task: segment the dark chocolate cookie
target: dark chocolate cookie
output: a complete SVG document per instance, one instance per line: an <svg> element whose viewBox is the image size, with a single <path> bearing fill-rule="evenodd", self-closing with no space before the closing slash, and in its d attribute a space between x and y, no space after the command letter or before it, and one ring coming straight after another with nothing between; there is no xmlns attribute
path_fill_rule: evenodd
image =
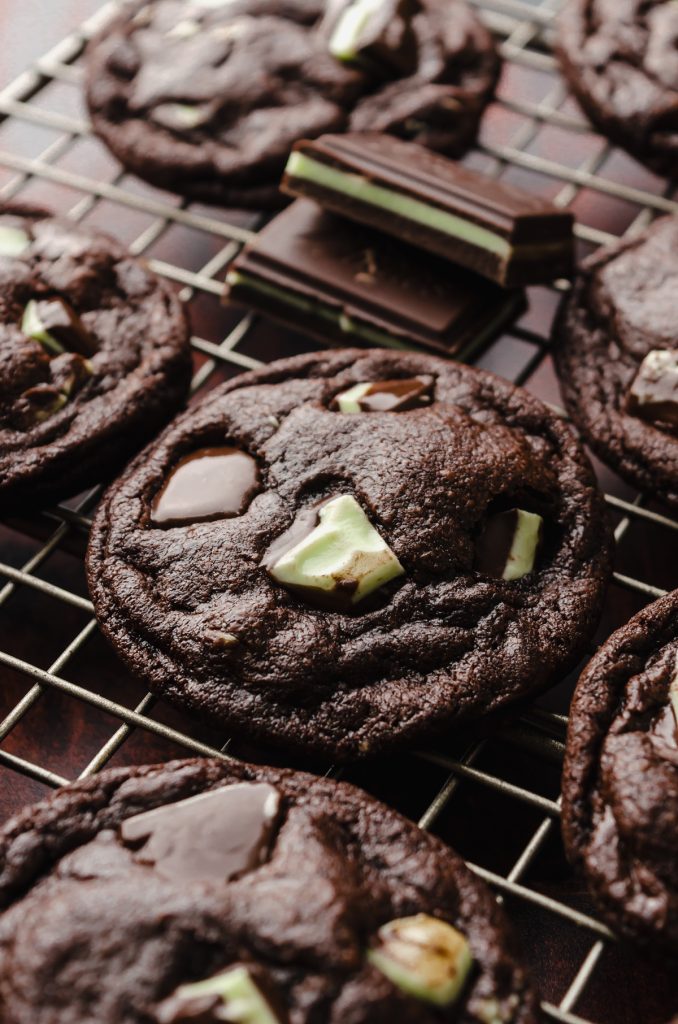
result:
<svg viewBox="0 0 678 1024"><path fill-rule="evenodd" d="M467 1024L537 1024L536 999L522 969L512 955L504 918L491 894L446 845L354 787L300 773L219 761L191 760L158 766L111 770L71 786L20 814L0 830L0 991L3 1024L169 1024L229 1021L233 1024L428 1024L445 1021Z"/></svg>
<svg viewBox="0 0 678 1024"><path fill-rule="evenodd" d="M572 429L530 395L493 375L453 362L415 354L345 350L286 359L227 383L178 420L134 462L105 496L95 518L88 555L89 586L101 626L124 660L161 695L242 735L344 758L405 744L552 683L575 662L594 629L609 570L608 524L589 464Z"/></svg>
<svg viewBox="0 0 678 1024"><path fill-rule="evenodd" d="M657 0L569 0L559 19L556 40L561 66L571 88L581 105L596 127L612 140L660 174L674 176L678 171L678 7L675 2Z"/></svg>
<svg viewBox="0 0 678 1024"><path fill-rule="evenodd" d="M658 220L643 234L599 250L584 263L557 322L555 360L567 409L596 453L632 483L655 494L674 507L678 507L678 347L676 341L676 298L678 287L678 218L669 217Z"/></svg>
<svg viewBox="0 0 678 1024"><path fill-rule="evenodd" d="M678 744L678 590L642 610L606 642L587 667L579 681L571 708L563 782L563 831L569 858L584 874L593 895L609 924L628 938L675 955L678 950Z"/></svg>
<svg viewBox="0 0 678 1024"><path fill-rule="evenodd" d="M125 166L154 184L200 200L256 207L281 205L278 181L294 141L346 129L386 131L457 156L473 142L481 115L494 90L500 66L492 38L462 0L338 0L328 5L321 0L135 0L89 47L87 95L94 128Z"/></svg>
<svg viewBox="0 0 678 1024"><path fill-rule="evenodd" d="M105 478L157 431L183 402L189 385L190 361L187 324L181 306L170 289L110 237L32 208L0 206L0 511L23 505L37 505L67 497Z"/></svg>

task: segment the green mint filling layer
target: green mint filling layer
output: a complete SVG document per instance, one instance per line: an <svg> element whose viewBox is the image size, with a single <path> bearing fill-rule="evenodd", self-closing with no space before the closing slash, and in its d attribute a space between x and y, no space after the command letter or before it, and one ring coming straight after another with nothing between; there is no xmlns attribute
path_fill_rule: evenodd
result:
<svg viewBox="0 0 678 1024"><path fill-rule="evenodd" d="M313 159L299 152L293 152L289 157L286 169L288 175L308 181L389 212L447 235L462 240L508 260L513 251L512 246L501 236L455 215L443 211L436 207L379 185L373 184L360 175L338 170Z"/></svg>

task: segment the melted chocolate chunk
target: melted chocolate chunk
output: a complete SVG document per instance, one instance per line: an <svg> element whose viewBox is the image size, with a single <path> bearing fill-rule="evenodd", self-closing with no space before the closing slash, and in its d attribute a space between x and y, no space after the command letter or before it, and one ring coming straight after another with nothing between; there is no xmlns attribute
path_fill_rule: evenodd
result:
<svg viewBox="0 0 678 1024"><path fill-rule="evenodd" d="M494 515L489 518L479 538L476 549L476 570L481 573L504 580L518 579L532 571L541 539L542 521L540 516L515 508Z"/></svg>
<svg viewBox="0 0 678 1024"><path fill-rule="evenodd" d="M249 454L232 447L215 447L201 449L183 458L178 462L153 503L150 521L157 525L174 526L234 517L243 514L260 485L257 463Z"/></svg>
<svg viewBox="0 0 678 1024"><path fill-rule="evenodd" d="M228 881L256 868L267 860L278 822L280 809L280 796L277 790L267 783L243 783L224 787L176 803L163 806L125 820L120 827L120 836L124 844L136 850L135 858L139 863L153 866L160 875L175 881Z"/></svg>
<svg viewBox="0 0 678 1024"><path fill-rule="evenodd" d="M433 377L427 376L413 378L379 381L371 383L368 388L355 398L355 403L361 412L399 412L430 404L432 399ZM332 409L341 409L341 395L335 398L331 404Z"/></svg>
<svg viewBox="0 0 678 1024"><path fill-rule="evenodd" d="M645 357L633 381L627 397L627 410L636 416L654 422L667 423L678 427L678 352L666 350L653 350Z"/></svg>
<svg viewBox="0 0 678 1024"><path fill-rule="evenodd" d="M88 357L95 354L98 347L95 339L86 329L80 319L69 304L60 298L55 298L35 301L33 305L34 312L43 330L66 350Z"/></svg>
<svg viewBox="0 0 678 1024"><path fill-rule="evenodd" d="M513 509L496 515L490 518L486 524L480 536L476 550L476 566L477 571L490 576L501 578L507 563L517 525L517 510Z"/></svg>
<svg viewBox="0 0 678 1024"><path fill-rule="evenodd" d="M271 542L265 553L261 564L269 573L280 559L290 550L312 533L319 521L319 510L326 501L322 501L315 506L301 510L297 515L289 528Z"/></svg>

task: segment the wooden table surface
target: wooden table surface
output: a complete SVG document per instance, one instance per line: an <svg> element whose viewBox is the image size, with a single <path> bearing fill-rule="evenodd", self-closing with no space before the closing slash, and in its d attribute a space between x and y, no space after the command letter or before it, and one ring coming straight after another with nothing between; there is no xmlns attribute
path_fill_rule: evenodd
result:
<svg viewBox="0 0 678 1024"><path fill-rule="evenodd" d="M3 752L32 761L66 778L75 779L120 723L101 711L49 688L0 744ZM500 873L507 872L544 816L522 805L510 805L492 790L463 783L433 827L468 859ZM663 1024L678 1007L678 984L657 964L640 960L634 952L609 947L575 1012L604 1024ZM0 89L100 6L99 0L0 0ZM85 628L90 616L79 607L58 606L44 594L19 586L0 608L0 649L47 669L67 642ZM591 936L519 900L506 902L521 945L547 999L558 1002L592 944ZM380 764L350 769L345 775L417 819L447 779L448 770L404 755ZM141 684L130 676L96 633L63 671L67 678L131 709L145 692ZM675 586L676 535L643 530L633 524L632 541L619 549L617 570L664 587ZM515 783L555 800L559 784L559 763L539 762L509 738L495 743L481 766ZM582 884L568 871L554 827L524 882L537 893L563 900L581 911L592 912ZM87 596L81 559L84 538L76 532L45 564L41 577L82 597ZM634 214L623 202L583 189L573 203L578 216L601 231L622 232ZM38 517L35 522L0 526L0 562L19 568L39 548L35 537L54 528ZM198 266L209 257L211 240L173 227L152 247L155 258ZM117 765L158 760L186 753L183 749L144 730L134 730L112 760ZM0 819L49 791L47 785L0 765ZM247 355L262 358L315 346L264 323L248 339ZM190 304L194 331L206 339L219 340L232 322L215 300L198 297ZM131 242L145 223L133 210L103 205L91 213L90 220ZM528 359L524 342L506 338L482 357L482 364L510 376ZM0 149L34 155L45 145L39 128L24 124L0 126ZM110 181L116 165L98 144L87 141L65 165ZM641 595L613 587L600 632L601 639L645 603ZM0 666L0 720L29 692L31 681L22 673ZM540 101L546 91L545 75L509 68L504 85L528 100ZM638 187L659 191L663 184L622 156L614 156L610 176ZM534 152L574 164L571 136L551 130L535 143ZM542 289L533 296L527 327L547 333L555 297ZM161 706L154 710L156 718L217 746L223 738L187 721L172 710ZM31 195L67 211L80 196L46 182L33 182ZM541 397L558 403L558 390L548 358L544 360L527 385ZM516 126L504 106L488 114L485 131L500 143L509 139ZM78 95L55 86L53 109L83 116ZM573 682L571 678L546 697L544 705L565 712ZM601 484L618 497L633 497L633 492L597 463ZM511 169L512 182L533 185L529 171ZM589 136L576 137L584 160ZM239 751L273 761L275 753ZM555 194L553 181L540 179L539 186ZM135 181L130 186L143 196L151 192ZM0 167L0 188L11 176ZM457 741L461 752L467 744L467 737Z"/></svg>

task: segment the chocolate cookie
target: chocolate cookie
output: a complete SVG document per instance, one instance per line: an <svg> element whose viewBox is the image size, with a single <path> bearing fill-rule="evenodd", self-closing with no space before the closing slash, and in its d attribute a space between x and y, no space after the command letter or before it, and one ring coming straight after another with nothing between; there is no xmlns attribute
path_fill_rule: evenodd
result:
<svg viewBox="0 0 678 1024"><path fill-rule="evenodd" d="M658 220L643 234L599 250L584 263L555 327L555 360L567 409L597 454L631 482L678 508L678 351L676 343L676 290L678 286L678 218L669 217Z"/></svg>
<svg viewBox="0 0 678 1024"><path fill-rule="evenodd" d="M565 7L557 25L556 46L562 69L574 94L595 126L612 140L658 173L673 176L678 170L678 8L675 3L662 0L627 0L611 3L606 0L570 0Z"/></svg>
<svg viewBox="0 0 678 1024"><path fill-rule="evenodd" d="M503 916L490 892L443 843L354 787L300 773L212 760L189 760L159 766L112 770L71 786L20 814L0 831L0 990L4 1024L178 1024L182 1022L249 1024L392 1024L433 1024L444 1020L480 1024L536 1024L536 998L510 947Z"/></svg>
<svg viewBox="0 0 678 1024"><path fill-rule="evenodd" d="M571 710L563 782L563 830L567 851L573 863L583 872L596 902L611 926L628 938L675 955L678 950L678 739L678 590L642 610L604 644L579 679Z"/></svg>
<svg viewBox="0 0 678 1024"><path fill-rule="evenodd" d="M609 552L607 518L588 463L573 430L527 393L494 376L454 362L409 353L346 350L287 359L227 383L175 423L130 466L98 506L88 553L89 587L102 628L125 661L159 694L242 735L343 758L399 747L554 682L576 660L594 629L608 574Z"/></svg>
<svg viewBox="0 0 678 1024"><path fill-rule="evenodd" d="M351 129L389 132L458 156L473 142L481 115L494 90L500 64L492 38L462 0L314 0L136 0L89 47L86 96L95 130L127 168L155 184L204 201L256 207L281 205L278 181L293 143L300 138Z"/></svg>
<svg viewBox="0 0 678 1024"><path fill-rule="evenodd" d="M112 238L32 208L0 206L0 508L4 511L29 503L35 506L67 497L103 479L153 435L183 402L189 385L190 361L187 324L181 307L171 290Z"/></svg>

